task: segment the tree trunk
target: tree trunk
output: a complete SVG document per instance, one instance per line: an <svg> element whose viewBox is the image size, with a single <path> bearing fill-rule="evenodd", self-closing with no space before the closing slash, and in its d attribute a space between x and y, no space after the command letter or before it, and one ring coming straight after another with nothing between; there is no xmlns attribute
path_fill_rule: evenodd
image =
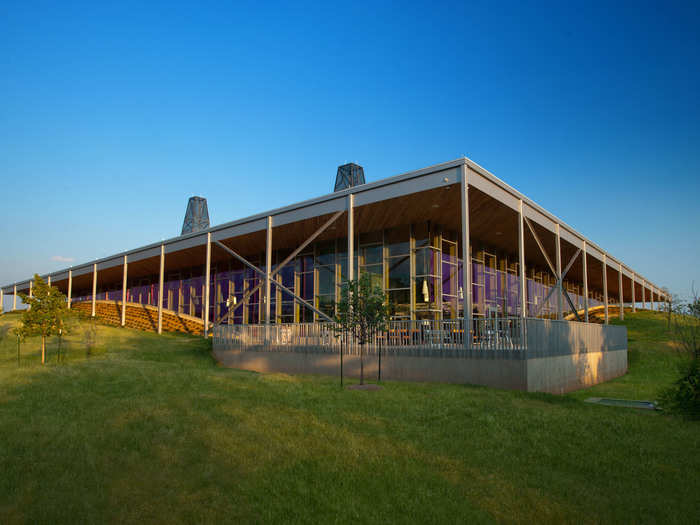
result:
<svg viewBox="0 0 700 525"><path fill-rule="evenodd" d="M348 335L347 331L345 331L344 336L341 340L340 353L340 381L341 389L343 386L343 339L346 346L348 345Z"/></svg>
<svg viewBox="0 0 700 525"><path fill-rule="evenodd" d="M360 385L364 385L364 381L363 362L364 344L360 344L361 353L360 358L361 366L361 370Z"/></svg>
<svg viewBox="0 0 700 525"><path fill-rule="evenodd" d="M42 336L41 351L41 360L42 364L45 364L45 336Z"/></svg>
<svg viewBox="0 0 700 525"><path fill-rule="evenodd" d="M378 382L381 382L381 356L382 344L382 340L383 339L379 338L379 341L376 342L377 346L378 358Z"/></svg>

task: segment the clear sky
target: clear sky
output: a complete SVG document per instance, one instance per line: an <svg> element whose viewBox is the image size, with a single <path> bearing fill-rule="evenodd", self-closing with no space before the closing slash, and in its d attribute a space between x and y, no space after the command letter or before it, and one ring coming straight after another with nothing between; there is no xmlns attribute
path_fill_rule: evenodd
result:
<svg viewBox="0 0 700 525"><path fill-rule="evenodd" d="M368 182L467 155L655 282L685 295L694 281L700 287L700 3L657 2L449 3L270 3L46 2L4 2L0 8L0 174L3 218L0 224L0 283L5 284L178 235L189 195L207 196L212 223L216 224L331 192L337 165L351 160L363 164Z"/></svg>

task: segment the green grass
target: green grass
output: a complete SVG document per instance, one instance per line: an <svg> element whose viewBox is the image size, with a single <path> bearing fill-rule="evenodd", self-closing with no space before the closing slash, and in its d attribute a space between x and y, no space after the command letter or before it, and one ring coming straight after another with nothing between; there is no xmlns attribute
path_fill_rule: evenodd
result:
<svg viewBox="0 0 700 525"><path fill-rule="evenodd" d="M15 340L6 338L0 348L0 523L150 522L179 523L207 522L410 523L501 522L695 522L699 513L700 425L667 415L583 403L590 394L645 399L672 377L672 360L657 315L642 313L630 317L631 367L628 377L565 397L453 385L388 383L378 392L340 390L336 378L251 373L217 367L210 355L208 341L183 335L157 335L100 326L97 349L87 358L79 332L67 337L68 353L65 364L57 364L50 345L51 361L44 367L38 361L38 341L25 343L21 366L17 366ZM0 326L16 322L17 315L0 316Z"/></svg>

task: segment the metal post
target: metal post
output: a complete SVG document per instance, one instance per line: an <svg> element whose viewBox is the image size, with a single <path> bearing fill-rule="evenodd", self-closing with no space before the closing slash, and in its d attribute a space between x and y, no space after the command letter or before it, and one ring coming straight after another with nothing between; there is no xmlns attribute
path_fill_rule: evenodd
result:
<svg viewBox="0 0 700 525"><path fill-rule="evenodd" d="M351 192L347 197L347 278L349 282L354 280L354 200L354 196ZM343 351L342 344L341 342L340 355L340 365L341 387L343 383ZM349 333L345 332L345 338L346 350L348 350L351 342ZM348 288L348 299L352 305L352 302Z"/></svg>
<svg viewBox="0 0 700 525"><path fill-rule="evenodd" d="M636 277L634 273L632 273L631 286L631 292L632 308L632 312L635 313L636 311L636 302L635 291Z"/></svg>
<svg viewBox="0 0 700 525"><path fill-rule="evenodd" d="M645 280L642 280L641 287L642 285L642 305L643 309L646 309L646 284Z"/></svg>
<svg viewBox="0 0 700 525"><path fill-rule="evenodd" d="M51 284L51 275L48 275L47 278L47 284L50 288Z"/></svg>
<svg viewBox="0 0 700 525"><path fill-rule="evenodd" d="M584 319L587 324L589 321L589 292L588 287L587 264L586 241L583 241L582 246L583 270L584 292Z"/></svg>
<svg viewBox="0 0 700 525"><path fill-rule="evenodd" d="M354 280L354 195L350 193L347 197L347 211L348 215L347 232L347 246L348 266L347 275L348 281Z"/></svg>
<svg viewBox="0 0 700 525"><path fill-rule="evenodd" d="M68 270L68 285L67 304L67 308L71 310L72 290L72 270Z"/></svg>
<svg viewBox="0 0 700 525"><path fill-rule="evenodd" d="M161 244L160 257L159 287L158 302L158 314L157 333L162 335L162 318L163 300L164 278L164 244Z"/></svg>
<svg viewBox="0 0 700 525"><path fill-rule="evenodd" d="M524 234L523 201L519 200L519 223L518 242L520 285L520 317L524 319L527 315L526 308L527 303L526 300L526 291L527 289L525 275L525 259Z"/></svg>
<svg viewBox="0 0 700 525"><path fill-rule="evenodd" d="M93 265L93 280L92 293L91 312L91 316L95 318L96 312L96 300L97 278L97 265L95 262Z"/></svg>
<svg viewBox="0 0 700 525"><path fill-rule="evenodd" d="M556 261L557 295L557 319L561 320L563 316L562 308L563 292L562 272L561 263L561 254L560 231L560 225L557 223L555 228L556 232Z"/></svg>
<svg viewBox="0 0 700 525"><path fill-rule="evenodd" d="M127 255L124 255L123 260L123 268L122 299L121 322L121 327L125 326L126 317L127 289L127 284L128 262Z"/></svg>
<svg viewBox="0 0 700 525"><path fill-rule="evenodd" d="M607 272L607 258L605 254L603 254L603 278L604 300L604 306L605 324L609 324L608 300Z"/></svg>
<svg viewBox="0 0 700 525"><path fill-rule="evenodd" d="M461 191L461 239L463 251L463 316L464 324L463 328L464 340L463 342L466 348L470 348L472 339L471 329L472 323L472 289L470 235L469 212L468 185L468 173L466 164L464 162L461 167L461 183L460 187Z"/></svg>
<svg viewBox="0 0 700 525"><path fill-rule="evenodd" d="M13 296L13 311L17 310L16 309L17 290L16 284L14 285Z"/></svg>
<svg viewBox="0 0 700 525"><path fill-rule="evenodd" d="M270 315L271 307L270 309L271 291L271 282L270 278L272 262L272 217L268 215L267 220L266 245L266 256L265 279L265 323L269 325L270 323Z"/></svg>
<svg viewBox="0 0 700 525"><path fill-rule="evenodd" d="M619 316L620 320L624 320L624 300L623 283L622 268L619 262Z"/></svg>
<svg viewBox="0 0 700 525"><path fill-rule="evenodd" d="M204 316L204 337L208 337L209 329L209 320L210 298L210 279L211 257L211 232L207 233L205 272L205 295Z"/></svg>

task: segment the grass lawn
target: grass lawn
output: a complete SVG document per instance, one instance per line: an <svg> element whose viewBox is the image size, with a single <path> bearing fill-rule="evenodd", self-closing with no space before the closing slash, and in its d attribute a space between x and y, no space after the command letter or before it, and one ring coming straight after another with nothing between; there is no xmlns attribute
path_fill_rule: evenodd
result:
<svg viewBox="0 0 700 525"><path fill-rule="evenodd" d="M587 404L581 400L593 395L653 400L658 389L673 379L673 361L660 314L642 313L628 316L630 343L630 374L615 381L566 396L521 393L469 386L386 382L382 391L341 391L335 378L252 373L217 367L210 355L208 341L183 335L157 335L104 326L98 327L97 346L87 358L79 331L67 338L68 354L64 363L56 363L52 340L48 365L39 364L39 341L27 341L18 368L15 339L8 337L0 344L0 523L151 522L307 522L444 523L467 522L660 522L697 523L700 512L700 424L657 413ZM0 316L0 327L17 322L16 313Z"/></svg>

